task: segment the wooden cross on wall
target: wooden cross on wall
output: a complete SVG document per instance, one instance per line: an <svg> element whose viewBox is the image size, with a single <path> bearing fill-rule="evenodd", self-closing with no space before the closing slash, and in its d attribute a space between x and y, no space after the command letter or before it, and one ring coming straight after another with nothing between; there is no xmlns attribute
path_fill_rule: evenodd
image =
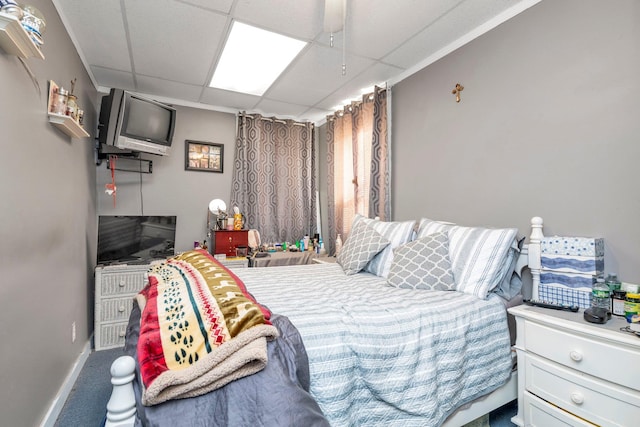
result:
<svg viewBox="0 0 640 427"><path fill-rule="evenodd" d="M461 84L457 83L456 83L455 87L452 92L452 94L456 95L456 102L460 102L461 98L460 95L460 93L464 88Z"/></svg>

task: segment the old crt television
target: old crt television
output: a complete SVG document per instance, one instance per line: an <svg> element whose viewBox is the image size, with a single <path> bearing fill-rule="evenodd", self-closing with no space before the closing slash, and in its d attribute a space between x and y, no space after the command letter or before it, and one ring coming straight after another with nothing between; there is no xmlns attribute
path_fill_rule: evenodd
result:
<svg viewBox="0 0 640 427"><path fill-rule="evenodd" d="M98 236L97 263L109 265L115 263L146 263L152 260L166 258L175 255L176 216L141 216L133 215L111 216L98 216Z"/></svg>
<svg viewBox="0 0 640 427"><path fill-rule="evenodd" d="M102 98L98 124L99 136L99 142L107 146L113 146L123 150L161 155L167 155L172 143L175 125L176 110L168 105L137 95L121 89L111 89L110 93Z"/></svg>

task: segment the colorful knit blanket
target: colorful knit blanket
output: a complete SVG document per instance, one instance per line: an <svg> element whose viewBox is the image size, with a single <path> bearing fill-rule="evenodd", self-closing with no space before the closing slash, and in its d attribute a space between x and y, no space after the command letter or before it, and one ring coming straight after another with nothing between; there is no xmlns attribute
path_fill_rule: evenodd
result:
<svg viewBox="0 0 640 427"><path fill-rule="evenodd" d="M151 267L149 271L149 283L136 297L141 313L140 335L137 346L137 353L143 389L142 404L149 406L169 400L197 396L219 388L234 380L256 373L265 367L267 362L267 340L278 336L278 331L269 321L270 313L249 294L241 280L204 250L186 252Z"/></svg>

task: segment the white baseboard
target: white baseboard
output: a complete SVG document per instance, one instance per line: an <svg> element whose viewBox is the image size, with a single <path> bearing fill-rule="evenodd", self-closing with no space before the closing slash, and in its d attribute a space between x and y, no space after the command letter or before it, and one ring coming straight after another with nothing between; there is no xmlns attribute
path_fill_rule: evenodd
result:
<svg viewBox="0 0 640 427"><path fill-rule="evenodd" d="M81 371L91 352L91 345L92 337L90 337L69 373L50 406L39 427L53 427L64 406L65 403Z"/></svg>

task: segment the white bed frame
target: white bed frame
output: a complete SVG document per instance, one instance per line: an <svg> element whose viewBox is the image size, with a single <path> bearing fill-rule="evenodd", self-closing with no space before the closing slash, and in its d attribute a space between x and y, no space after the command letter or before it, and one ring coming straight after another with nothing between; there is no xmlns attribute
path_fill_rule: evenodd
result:
<svg viewBox="0 0 640 427"><path fill-rule="evenodd" d="M134 426L136 415L136 407L134 391L132 383L135 376L135 360L129 356L121 356L112 363L111 371L113 390L107 405L107 417L105 427L130 427ZM513 371L507 383L488 395L483 396L461 407L451 414L443 424L443 427L457 427L470 422L512 401L517 399L517 371ZM541 268L540 259L543 222L541 217L533 217L531 221L531 231L529 243L523 248L515 269L521 273L528 265L532 278L531 299L537 299Z"/></svg>

